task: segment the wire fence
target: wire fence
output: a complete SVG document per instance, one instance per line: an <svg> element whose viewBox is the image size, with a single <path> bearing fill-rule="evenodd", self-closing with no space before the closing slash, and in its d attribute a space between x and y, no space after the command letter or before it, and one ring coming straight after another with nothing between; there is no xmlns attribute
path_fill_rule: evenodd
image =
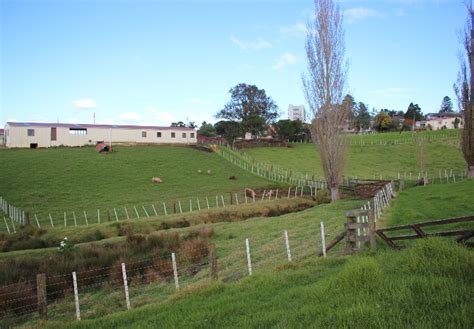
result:
<svg viewBox="0 0 474 329"><path fill-rule="evenodd" d="M62 321L75 319L79 320L96 318L114 312L139 307L146 304L164 301L177 291L203 284L217 278L224 282L232 282L259 272L272 271L288 263L301 262L320 255L326 256L327 241L336 238L344 229L345 217L339 216L335 218L317 219L309 221L282 221L270 227L265 223L253 222L242 222L242 233L238 236L226 232L225 228L219 233L221 237L216 245L206 240L201 240L166 254L159 254L155 257L129 260L117 259L111 266L90 268L68 273L39 274L37 278L11 284L0 286L0 323L2 327L26 323L33 324L40 318ZM387 183L367 202L361 201L361 209L371 209L376 220L380 218L384 209L388 206L394 194L392 183ZM337 254L342 251L342 244L331 249L330 253ZM46 283L44 287L39 284L42 274ZM362 217L356 220L363 222L368 218ZM358 235L368 234L359 231Z"/></svg>
<svg viewBox="0 0 474 329"><path fill-rule="evenodd" d="M160 218L164 219L172 215L194 213L207 210L224 208L235 205L254 204L262 201L309 196L315 196L318 192L316 188L310 187L300 187L296 186L282 189L276 188L255 191L251 189L241 192L233 192L217 195L210 197L198 197L186 199L182 198L171 201L165 201L129 206L90 210L79 209L75 210L66 210L62 212L49 212L29 213L22 211L22 217L8 216L7 212L3 217L3 221L0 221L0 232L5 232L9 234L13 234L19 232L19 227L28 223L36 227L44 229L49 229L61 227L68 227L87 226L95 224L104 224L114 222L120 222L126 220L140 220L150 218ZM6 203L5 199L1 199Z"/></svg>

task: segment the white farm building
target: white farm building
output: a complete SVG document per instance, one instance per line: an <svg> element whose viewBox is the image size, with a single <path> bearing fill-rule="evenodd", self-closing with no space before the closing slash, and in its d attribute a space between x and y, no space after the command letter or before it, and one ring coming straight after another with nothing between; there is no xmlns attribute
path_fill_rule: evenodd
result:
<svg viewBox="0 0 474 329"><path fill-rule="evenodd" d="M196 133L195 129L183 127L138 126L134 125L67 124L65 123L37 123L15 122L7 122L4 129L5 135L5 146L12 148L39 148L59 146L76 146L95 145L99 142L111 143L150 144L193 144L197 143Z"/></svg>

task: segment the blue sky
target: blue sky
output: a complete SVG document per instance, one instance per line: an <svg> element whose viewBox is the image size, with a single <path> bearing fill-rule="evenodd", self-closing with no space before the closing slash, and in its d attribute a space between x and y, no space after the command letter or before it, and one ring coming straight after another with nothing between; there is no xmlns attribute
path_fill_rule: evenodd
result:
<svg viewBox="0 0 474 329"><path fill-rule="evenodd" d="M1 125L10 120L21 121L71 122L92 123L94 112L98 123L116 123L168 125L173 121L218 121L213 117L229 99L228 89L242 82L255 84L275 100L281 111L281 118L287 119L287 104L306 104L302 90L301 75L306 70L304 48L306 23L312 17L313 0L95 0L0 0L1 105ZM418 103L425 113L437 111L444 96L448 94L455 101L452 86L457 76L459 50L458 32L465 24L466 12L462 0L346 0L339 2L345 16L346 42L346 56L349 62L348 92L371 108L385 108L405 111L410 102Z"/></svg>

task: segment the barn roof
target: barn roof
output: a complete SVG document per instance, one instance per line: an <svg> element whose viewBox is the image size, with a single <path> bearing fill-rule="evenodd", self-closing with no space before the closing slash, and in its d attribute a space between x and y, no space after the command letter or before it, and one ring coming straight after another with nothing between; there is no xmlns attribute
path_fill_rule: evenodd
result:
<svg viewBox="0 0 474 329"><path fill-rule="evenodd" d="M27 122L7 122L7 125L14 127L43 127L78 128L95 128L112 129L116 128L125 129L144 129L165 130L188 131L193 131L196 129L185 127L175 127L153 126L129 125L115 125L93 124L83 124L61 123L49 123Z"/></svg>

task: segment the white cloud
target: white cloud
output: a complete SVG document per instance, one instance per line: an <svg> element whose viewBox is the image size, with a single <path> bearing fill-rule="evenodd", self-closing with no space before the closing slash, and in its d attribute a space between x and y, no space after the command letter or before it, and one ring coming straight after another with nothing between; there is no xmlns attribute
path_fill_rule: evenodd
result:
<svg viewBox="0 0 474 329"><path fill-rule="evenodd" d="M141 121L142 120L142 116L139 113L135 112L126 112L119 114L119 119L122 121L129 122L133 122L137 123Z"/></svg>
<svg viewBox="0 0 474 329"><path fill-rule="evenodd" d="M288 66L288 65L292 65L296 63L297 61L297 59L295 55L290 53L284 53L278 58L276 62L272 67L275 70L282 70Z"/></svg>
<svg viewBox="0 0 474 329"><path fill-rule="evenodd" d="M305 24L301 22L298 22L291 26L285 27L280 28L280 32L286 35L293 36L303 36L306 34L307 28Z"/></svg>
<svg viewBox="0 0 474 329"><path fill-rule="evenodd" d="M248 51L256 51L264 49L269 48L272 46L269 42L265 40L260 38L255 41L251 41L247 42L241 40L234 36L231 36L231 41L236 45L243 51L247 52Z"/></svg>
<svg viewBox="0 0 474 329"><path fill-rule="evenodd" d="M74 101L74 105L76 108L85 109L92 109L97 107L97 106L96 102L92 99L88 98L84 99L81 99Z"/></svg>
<svg viewBox="0 0 474 329"><path fill-rule="evenodd" d="M356 8L352 8L344 10L344 16L348 23L354 23L368 18L375 17L381 17L382 15L381 13L373 9L362 7L358 7Z"/></svg>

